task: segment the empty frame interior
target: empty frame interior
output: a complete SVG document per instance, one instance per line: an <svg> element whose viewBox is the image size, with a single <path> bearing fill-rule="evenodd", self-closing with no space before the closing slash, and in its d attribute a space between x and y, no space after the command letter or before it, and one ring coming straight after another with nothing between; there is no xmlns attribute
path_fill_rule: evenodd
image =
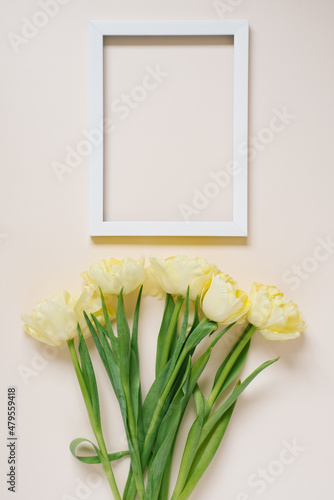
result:
<svg viewBox="0 0 334 500"><path fill-rule="evenodd" d="M232 36L103 36L103 114L110 126L104 136L104 192L103 221L146 221L159 222L172 221L227 222L233 220L233 180L232 171L233 149L233 85L234 45Z"/></svg>

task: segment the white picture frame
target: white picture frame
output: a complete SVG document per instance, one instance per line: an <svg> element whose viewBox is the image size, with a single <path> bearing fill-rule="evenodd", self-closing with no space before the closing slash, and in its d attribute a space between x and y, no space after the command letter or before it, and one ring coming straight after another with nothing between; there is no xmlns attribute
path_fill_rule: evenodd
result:
<svg viewBox="0 0 334 500"><path fill-rule="evenodd" d="M247 20L217 21L195 21L89 21L90 50L90 127L93 131L103 123L104 97L103 80L103 57L104 37L117 36L230 36L234 37L233 112L233 161L238 167L238 175L233 176L233 220L228 222L176 221L104 221L104 147L103 140L90 151L90 217L89 230L91 236L227 236L242 237L247 236L247 163L248 123L248 54L249 26Z"/></svg>

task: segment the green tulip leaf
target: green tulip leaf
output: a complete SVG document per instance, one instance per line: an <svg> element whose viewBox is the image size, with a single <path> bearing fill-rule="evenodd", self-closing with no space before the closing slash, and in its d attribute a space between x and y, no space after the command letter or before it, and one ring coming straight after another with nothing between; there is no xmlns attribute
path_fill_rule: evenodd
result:
<svg viewBox="0 0 334 500"><path fill-rule="evenodd" d="M130 358L130 331L127 319L125 313L123 295L122 289L118 299L117 316L116 315L117 324L118 348L119 359L120 373L122 385L124 390L129 384Z"/></svg>
<svg viewBox="0 0 334 500"><path fill-rule="evenodd" d="M130 391L135 422L137 427L137 436L142 433L142 399L139 366L138 332L139 315L142 292L142 288L141 286L138 296L133 322L131 343L130 364Z"/></svg>
<svg viewBox="0 0 334 500"><path fill-rule="evenodd" d="M166 348L166 339L169 327L172 323L172 320L175 307L174 303L173 298L170 294L166 294L166 297L164 311L162 321L159 332L157 341L156 360L156 378L163 367L162 364L162 355ZM176 335L176 323L174 323L175 333Z"/></svg>
<svg viewBox="0 0 334 500"><path fill-rule="evenodd" d="M189 472L188 477L184 485L182 492L174 496L173 494L172 499L176 498L179 500L187 500L212 460L223 438L232 415L236 402L236 400L221 417L213 428L211 432L199 448L195 456L193 454L193 462L188 472ZM191 456L189 456L190 460Z"/></svg>
<svg viewBox="0 0 334 500"><path fill-rule="evenodd" d="M163 318L163 320L161 333L158 338L157 354L157 358L160 360L156 362L156 377L161 370L162 370L169 360L174 353L175 347L177 343L177 323L181 308L184 301L183 297L179 296L178 295L176 303L174 307L170 301L170 299L165 299L169 301L168 309L165 308L166 315L165 322ZM173 310L169 324L167 324L167 320Z"/></svg>
<svg viewBox="0 0 334 500"><path fill-rule="evenodd" d="M224 413L229 409L231 405L235 402L240 395L254 379L258 374L271 365L276 362L280 358L276 358L276 359L268 361L262 364L255 370L241 383L237 386L229 397L211 417L207 421L203 427L203 432L201 441L203 442Z"/></svg>
<svg viewBox="0 0 334 500"><path fill-rule="evenodd" d="M186 398L191 367L191 357L189 356L186 369L178 390L174 398L169 407L168 411L159 428L155 447L152 459L149 466L148 471L147 485L144 500L157 500L159 496L162 479L164 474L165 468L170 456L170 451L173 445L175 434L179 426L180 418L182 411L182 401L185 396Z"/></svg>
<svg viewBox="0 0 334 500"><path fill-rule="evenodd" d="M80 461L87 464L96 464L101 463L101 453L97 446L89 440L84 438L78 438L73 440L70 444L70 450L73 456ZM90 444L93 448L97 454L93 456L83 456L77 454L76 450L81 444L86 442ZM108 453L108 457L110 461L114 461L129 455L129 451L120 451L122 452L117 452L109 454Z"/></svg>
<svg viewBox="0 0 334 500"><path fill-rule="evenodd" d="M100 426L100 412L98 392L96 380L94 371L91 359L84 339L79 324L78 325L79 345L78 349L80 357L82 373L83 378L91 401L93 412L94 418L97 425Z"/></svg>
<svg viewBox="0 0 334 500"><path fill-rule="evenodd" d="M104 318L106 326L105 332L108 337L110 340L116 359L118 358L118 340L114 333L109 316L105 302L105 300L101 289L100 288L100 293Z"/></svg>

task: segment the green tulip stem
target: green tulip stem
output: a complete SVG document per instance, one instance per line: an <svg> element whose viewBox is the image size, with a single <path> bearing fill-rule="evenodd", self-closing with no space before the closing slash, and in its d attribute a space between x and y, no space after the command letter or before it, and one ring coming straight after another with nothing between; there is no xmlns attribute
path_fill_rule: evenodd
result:
<svg viewBox="0 0 334 500"><path fill-rule="evenodd" d="M254 325L250 324L246 327L247 332L246 334L239 343L230 357L218 379L211 392L208 400L208 404L210 409L211 410L215 403L220 393L220 391L229 373L238 357L257 329Z"/></svg>
<svg viewBox="0 0 334 500"><path fill-rule="evenodd" d="M101 453L101 462L115 500L121 500L121 498L110 463L104 439L100 422L96 422L90 398L82 373L75 348L73 338L67 341L72 361L77 377L84 400L92 428L98 444L99 449Z"/></svg>

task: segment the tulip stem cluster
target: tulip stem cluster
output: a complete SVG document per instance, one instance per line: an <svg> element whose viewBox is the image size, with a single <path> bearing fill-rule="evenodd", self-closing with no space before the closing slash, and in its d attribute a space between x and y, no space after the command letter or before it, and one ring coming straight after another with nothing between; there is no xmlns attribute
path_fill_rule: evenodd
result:
<svg viewBox="0 0 334 500"><path fill-rule="evenodd" d="M137 495L140 500L186 500L193 490L211 461L222 440L233 412L238 397L257 374L277 360L272 360L262 365L243 382L238 381L231 393L219 407L215 409L218 398L236 379L245 361L252 336L257 329L252 324L248 326L218 369L209 398L205 398L199 387L198 382L210 358L213 349L220 339L235 323L232 323L217 333L203 354L194 363L193 356L199 344L218 329L218 324L204 317L200 322L197 299L193 322L189 327L189 289L185 299L179 296L174 303L172 295L167 295L164 312L157 343L156 377L143 403L142 402L139 368L138 331L141 294L140 289L131 333L125 313L122 290L119 296L116 316L117 336L114 332L102 292L101 299L104 317L104 326L92 313L90 318L85 313L85 319L119 402L129 449L125 452L108 454L102 432L98 391L92 363L84 338L78 325L80 364L73 340L67 342L88 413L89 419L98 444L93 445L98 455L93 463L101 462L115 499L134 500ZM174 492L169 496L170 473L175 443L185 410L192 396L196 405L196 417L189 431ZM128 478L122 497L118 491L110 461L127 455L131 458ZM178 320L183 302L185 304L182 325L178 330ZM72 450L81 440L75 440L71 445Z"/></svg>
<svg viewBox="0 0 334 500"><path fill-rule="evenodd" d="M239 375L245 363L254 333L258 331L268 340L285 340L297 338L305 327L296 304L286 298L276 287L253 283L249 297L232 278L204 259L178 256L165 259L150 258L150 266L146 267L144 257L136 261L130 258L119 260L112 258L96 262L81 275L87 284L78 296L72 296L64 290L48 300L40 302L31 315L22 314L25 331L37 340L56 346L67 343L96 442L81 438L73 439L69 449L75 458L86 464L101 464L105 472L114 500L187 500L211 462L223 439L239 397L257 375L278 359L270 360L260 365L243 381L239 380ZM139 347L140 334L139 319L142 293L166 300L156 346L155 378L145 398L142 398ZM108 452L102 429L98 386L91 357L85 339L90 335L119 404L128 449ZM210 394L206 397L201 390L201 377L218 342L233 326L247 320L246 327L216 371ZM196 412L185 443L176 483L171 485L170 476L175 446L186 409L192 399L195 403ZM129 461L129 473L122 496L113 473L112 463L121 458ZM124 297L136 291L138 295L131 328L125 312ZM96 454L87 456L78 455L77 449L87 441ZM113 310L117 300L117 311Z"/></svg>

